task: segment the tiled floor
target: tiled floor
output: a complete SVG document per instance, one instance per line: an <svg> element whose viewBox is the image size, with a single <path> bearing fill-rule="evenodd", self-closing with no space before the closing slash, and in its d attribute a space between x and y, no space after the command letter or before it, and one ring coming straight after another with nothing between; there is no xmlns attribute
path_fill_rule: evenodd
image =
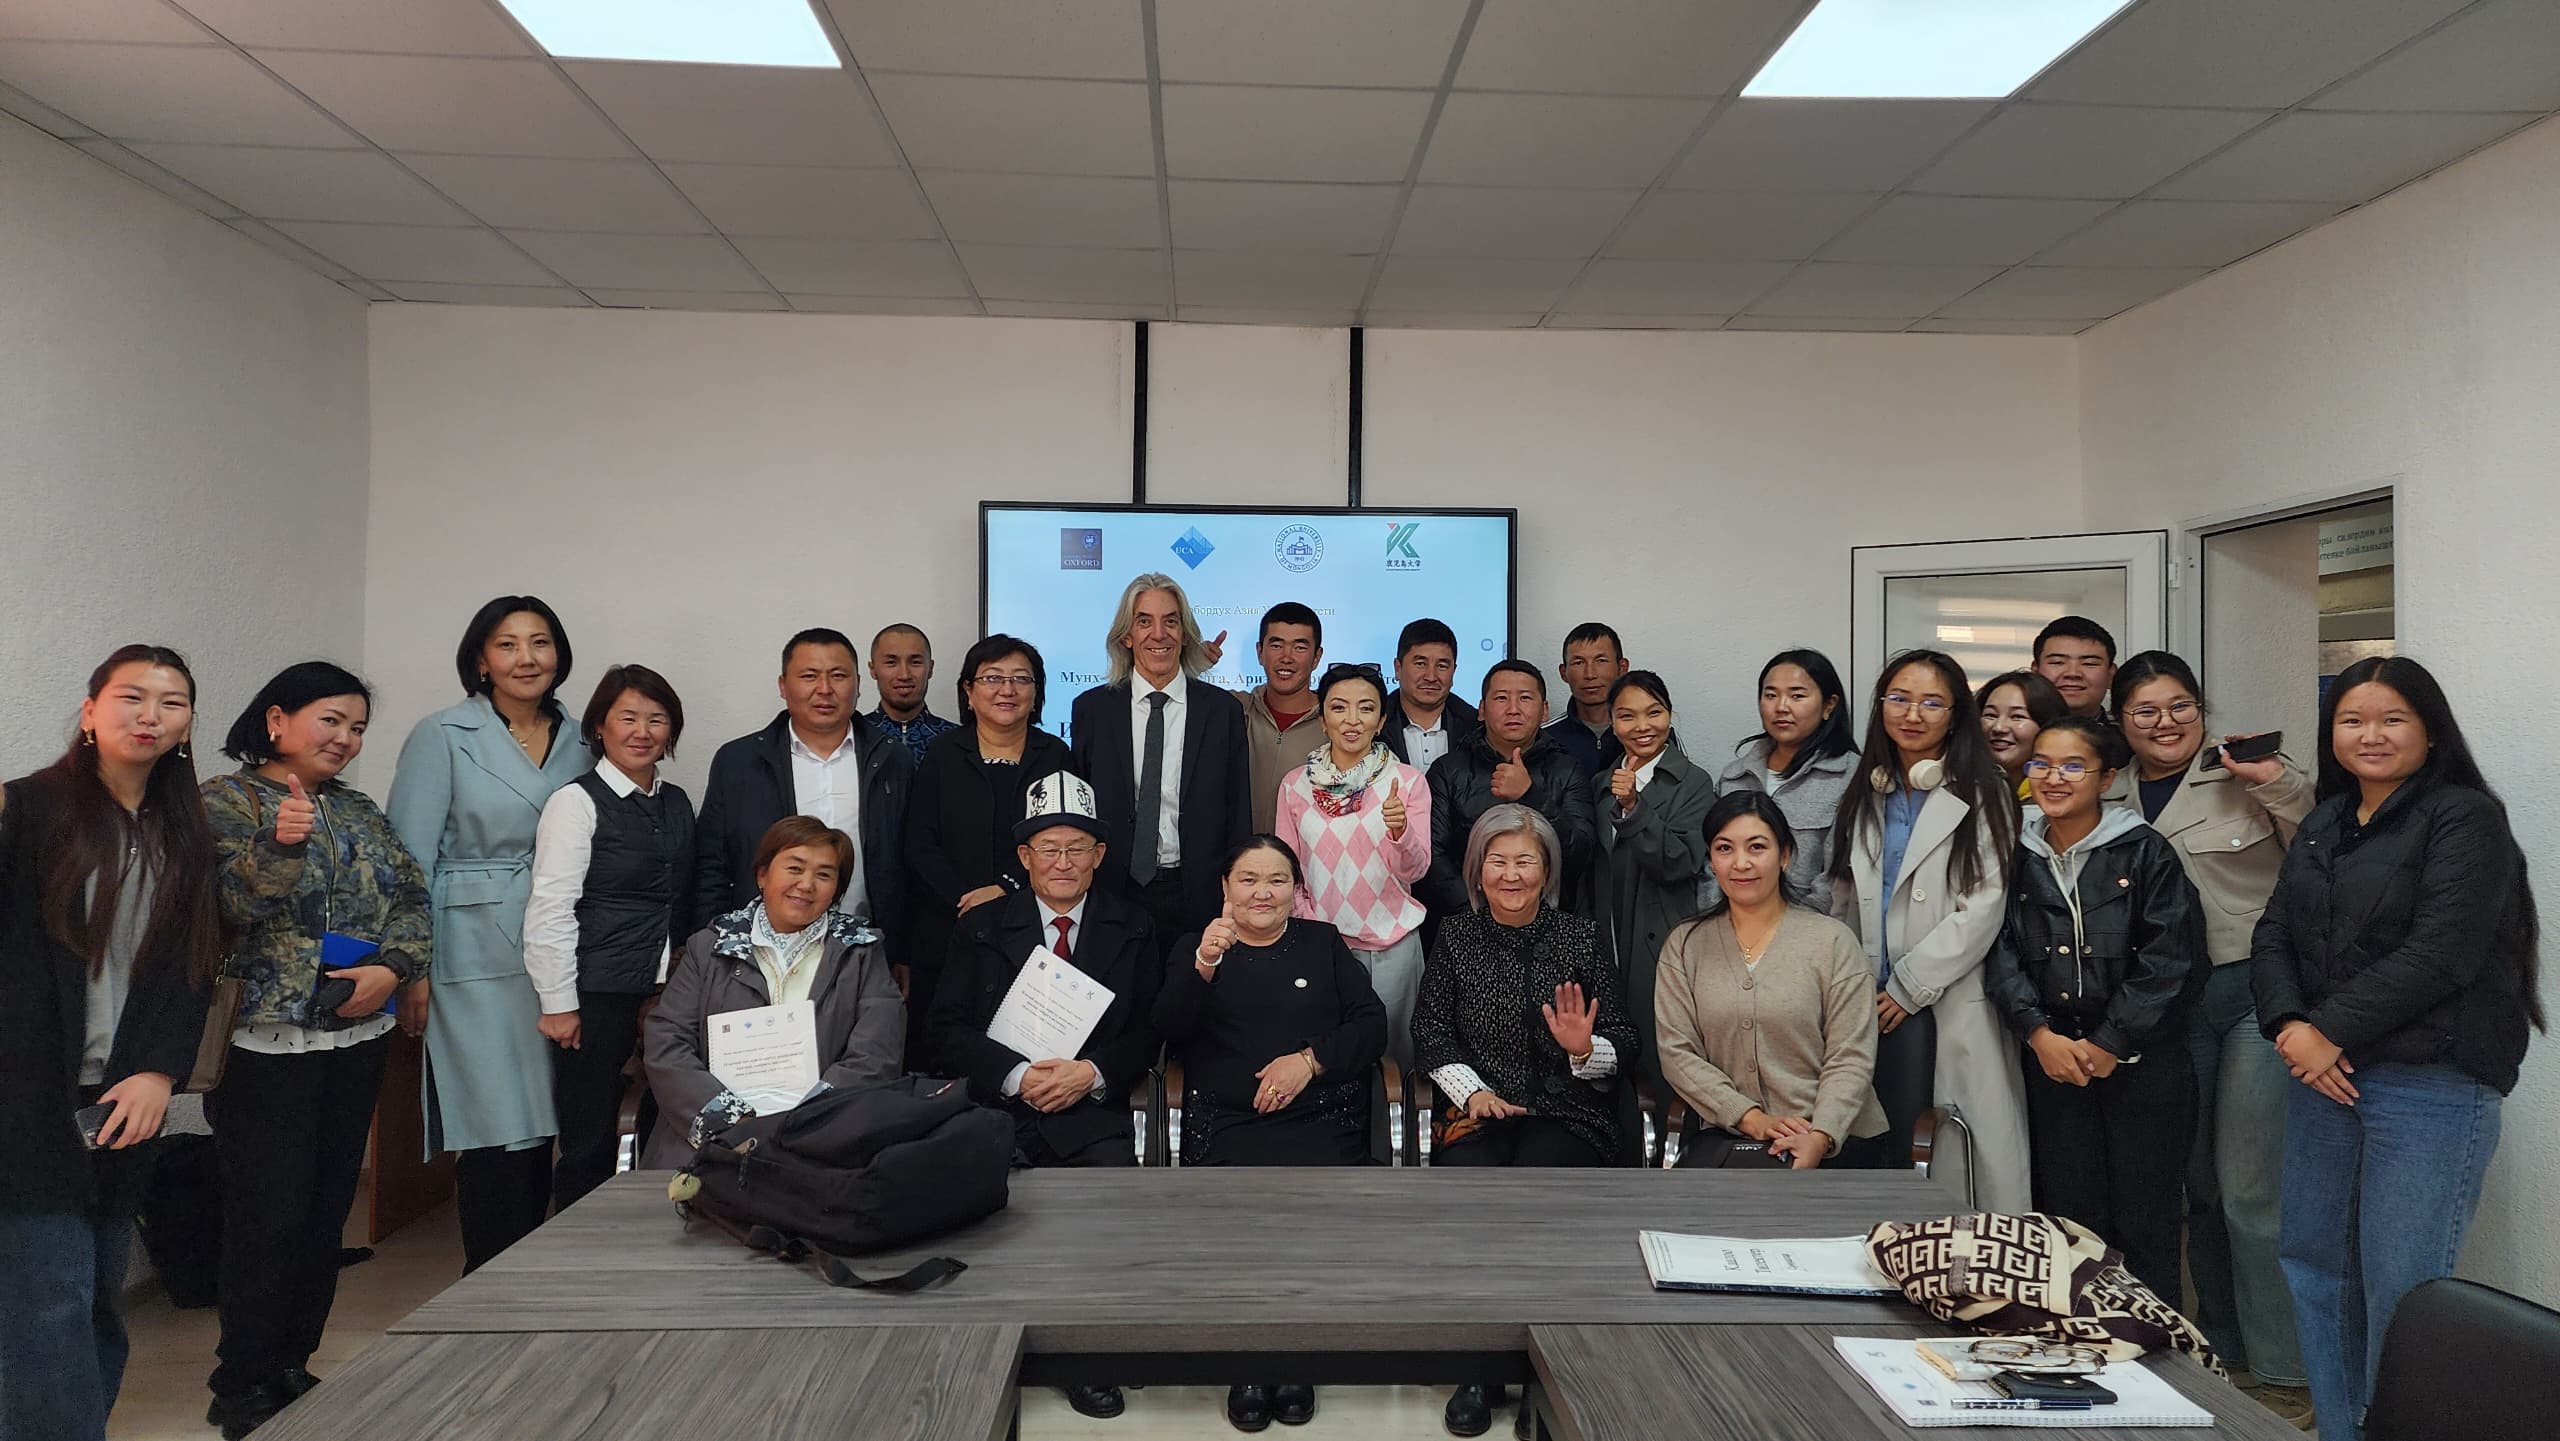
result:
<svg viewBox="0 0 2560 1441"><path fill-rule="evenodd" d="M179 1311L157 1296L136 1306L128 1317L133 1353L109 1431L112 1441L205 1441L219 1434L203 1421L217 1328L213 1311ZM324 1378L379 1337L385 1329L458 1278L461 1249L449 1206L387 1239L372 1260L345 1272L328 1333L311 1369ZM1236 1435L1223 1420L1224 1389L1176 1387L1130 1391L1128 1413L1106 1422L1076 1415L1056 1391L1025 1392L1022 1432L1025 1441L1178 1441ZM1419 1441L1446 1436L1440 1421L1447 1389L1403 1388L1326 1388L1319 1392L1317 1417L1305 1428L1273 1428L1265 1437L1303 1441ZM1509 1407L1498 1415L1494 1438L1508 1437L1511 1417Z"/></svg>

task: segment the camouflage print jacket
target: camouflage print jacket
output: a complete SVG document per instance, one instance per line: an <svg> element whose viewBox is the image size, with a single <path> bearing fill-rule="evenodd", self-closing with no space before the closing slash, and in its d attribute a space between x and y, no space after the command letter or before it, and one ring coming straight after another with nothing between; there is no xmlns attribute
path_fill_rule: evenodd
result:
<svg viewBox="0 0 2560 1441"><path fill-rule="evenodd" d="M245 982L239 1024L289 1024L315 1030L335 1030L361 1023L313 1006L314 991L321 978L322 935L330 931L379 943L381 949L372 959L411 981L425 977L431 954L431 910L425 875L377 805L363 793L333 780L315 795L319 817L309 839L287 847L274 840L273 816L288 794L287 788L245 769L204 782L202 792L216 841L221 906L232 944L223 972Z"/></svg>

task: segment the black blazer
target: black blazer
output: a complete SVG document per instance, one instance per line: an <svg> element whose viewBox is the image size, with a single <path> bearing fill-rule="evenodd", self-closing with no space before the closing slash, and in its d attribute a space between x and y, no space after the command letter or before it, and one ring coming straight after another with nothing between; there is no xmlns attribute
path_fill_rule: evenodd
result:
<svg viewBox="0 0 2560 1441"><path fill-rule="evenodd" d="M1088 895L1072 964L1112 990L1115 996L1076 1058L1092 1062L1101 1074L1105 1092L1049 1114L1001 1095L1002 1082L1015 1065L1046 1058L1023 1056L987 1037L986 1031L1028 955L1050 944L1040 901L1026 890L974 908L954 928L928 1018L925 1068L966 1078L973 1098L1031 1121L1054 1151L1068 1154L1108 1137L1132 1133L1129 1097L1158 1059L1162 1044L1151 1022L1163 974L1152 922L1145 910L1097 886Z"/></svg>
<svg viewBox="0 0 2560 1441"><path fill-rule="evenodd" d="M1067 743L1036 727L1027 733L1021 765L991 773L984 765L974 725L965 724L932 740L916 775L907 808L903 867L909 884L908 927L912 940L910 966L931 971L942 964L954 925L959 900L966 892L994 883L1017 891L1028 881L1017 858L1012 829L1023 815L1025 789L1033 779L1074 769Z"/></svg>
<svg viewBox="0 0 2560 1441"><path fill-rule="evenodd" d="M10 1161L0 1168L0 1213L131 1213L139 1202L153 1145L91 1153L80 1137L73 1117L83 1103L77 1081L86 1035L86 963L46 932L41 915L41 865L46 848L56 842L58 771L9 781L0 811L0 1134L10 1138ZM189 983L182 957L139 956L103 1075L108 1087L138 1072L155 1071L182 1085L190 1074L203 1032L209 996Z"/></svg>
<svg viewBox="0 0 2560 1441"><path fill-rule="evenodd" d="M1193 676L1186 685L1179 824L1185 925L1203 928L1222 908L1222 889L1217 871L1226 854L1251 834L1250 769L1243 707L1232 694ZM1073 767L1093 784L1108 849L1098 881L1128 893L1132 888L1129 868L1138 844L1130 682L1089 688L1074 700L1071 713Z"/></svg>
<svg viewBox="0 0 2560 1441"><path fill-rule="evenodd" d="M1443 723L1453 749L1482 731L1478 708L1452 693L1444 703ZM1404 735L1406 722L1399 688L1387 697L1380 737L1400 761L1413 764Z"/></svg>
<svg viewBox="0 0 2560 1441"><path fill-rule="evenodd" d="M760 731L726 742L714 757L695 824L694 917L707 919L740 909L758 897L753 872L756 849L770 826L798 812L789 754L789 715L785 711ZM857 863L862 866L872 920L886 938L892 959L903 962L903 883L899 858L915 764L902 741L857 718L853 731L861 793Z"/></svg>

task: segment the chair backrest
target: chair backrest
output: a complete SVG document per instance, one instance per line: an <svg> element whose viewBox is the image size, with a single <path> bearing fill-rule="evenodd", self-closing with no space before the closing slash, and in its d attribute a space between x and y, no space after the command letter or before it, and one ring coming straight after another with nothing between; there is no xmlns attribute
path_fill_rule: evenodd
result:
<svg viewBox="0 0 2560 1441"><path fill-rule="evenodd" d="M2422 1284L2401 1300L2388 1327L2364 1432L2367 1441L2459 1441L2552 1434L2542 1429L2560 1419L2560 1312L2486 1286L2447 1277Z"/></svg>

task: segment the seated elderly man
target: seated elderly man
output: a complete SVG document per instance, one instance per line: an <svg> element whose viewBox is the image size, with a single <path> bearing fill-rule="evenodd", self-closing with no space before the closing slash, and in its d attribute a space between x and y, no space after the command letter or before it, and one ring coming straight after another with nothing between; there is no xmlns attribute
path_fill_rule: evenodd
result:
<svg viewBox="0 0 2560 1441"><path fill-rule="evenodd" d="M974 1098L1007 1111L1014 1120L1018 1166L1134 1166L1135 1140L1128 1097L1156 1060L1161 1045L1151 1021L1163 973L1151 918L1144 909L1093 885L1106 853L1091 785L1069 772L1035 779L1025 794L1025 817L1013 830L1029 889L977 906L958 918L926 1023L926 1068L966 1078ZM1001 1006L1027 965L1068 965L1108 991L1110 999L1089 1033L1069 1055L1028 1055L988 1034ZM1071 1405L1086 1416L1117 1416L1125 1404L1116 1387L1075 1387L1068 1392Z"/></svg>

